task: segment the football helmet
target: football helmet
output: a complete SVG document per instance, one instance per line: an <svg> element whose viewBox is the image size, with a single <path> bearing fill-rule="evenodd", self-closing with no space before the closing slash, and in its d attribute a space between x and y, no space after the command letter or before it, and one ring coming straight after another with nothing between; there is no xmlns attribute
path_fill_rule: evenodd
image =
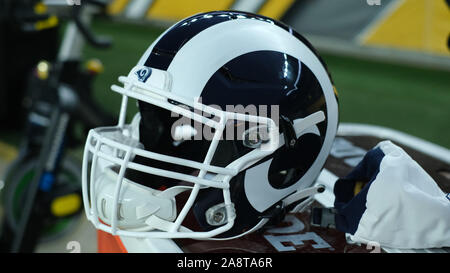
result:
<svg viewBox="0 0 450 273"><path fill-rule="evenodd" d="M260 15L234 11L216 11L196 15L178 22L163 33L153 42L127 76L118 77L123 86L113 85L112 90L122 95L122 104L117 126L97 128L90 131L85 144L82 174L83 198L87 218L99 229L116 235L146 238L162 238L229 239L241 236L281 220L287 211L298 211L311 202L314 194L323 190L322 186L314 186L314 182L324 165L337 130L338 120L338 107L337 96L326 66L308 41L287 25ZM126 110L129 97L137 100L139 111L130 123L126 124Z"/></svg>

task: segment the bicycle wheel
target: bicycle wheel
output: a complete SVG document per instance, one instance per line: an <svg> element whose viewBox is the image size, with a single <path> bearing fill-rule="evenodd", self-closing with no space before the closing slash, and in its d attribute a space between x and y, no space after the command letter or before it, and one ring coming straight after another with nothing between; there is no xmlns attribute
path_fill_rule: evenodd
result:
<svg viewBox="0 0 450 273"><path fill-rule="evenodd" d="M5 176L5 186L3 190L2 196L4 208L5 220L12 230L16 230L19 223L24 202L27 192L27 188L33 179L35 174L35 170L38 160L36 157L19 162L13 162ZM74 226L79 219L80 214L79 213L66 217L53 217L46 220L39 241L42 242L53 240L68 233ZM60 187L69 184L76 189L81 189L81 166L75 159L66 156L62 161L61 169L56 177L54 187Z"/></svg>

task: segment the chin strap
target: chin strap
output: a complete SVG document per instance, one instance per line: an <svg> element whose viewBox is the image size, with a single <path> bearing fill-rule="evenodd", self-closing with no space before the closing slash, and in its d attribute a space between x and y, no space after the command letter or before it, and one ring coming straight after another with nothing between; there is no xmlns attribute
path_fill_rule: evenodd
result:
<svg viewBox="0 0 450 273"><path fill-rule="evenodd" d="M222 238L207 238L210 240L220 241L223 240L230 240L239 238L251 233L260 229L267 223L269 222L269 218L263 218L252 228L245 232L232 237Z"/></svg>
<svg viewBox="0 0 450 273"><path fill-rule="evenodd" d="M296 207L289 212L291 213L296 213L301 212L311 204L314 200L315 194L323 192L325 190L325 186L321 185L316 185L316 186L303 189L296 192L290 195L283 200L283 207L285 208L294 203L304 199L306 199L295 206ZM157 230L169 232L174 229L174 222L162 219L152 214L145 222L147 226L145 229L149 231L152 230ZM254 227L247 231L243 233L233 237L223 238L207 238L213 240L226 240L235 239L246 235L258 230L268 223L271 220L268 218L262 218ZM178 186L180 187L175 187L168 192L162 192L160 195L167 197L166 195L170 196L174 196L191 188L187 186ZM193 231L181 225L178 230L181 232L193 232Z"/></svg>
<svg viewBox="0 0 450 273"><path fill-rule="evenodd" d="M169 232L173 230L175 226L175 222L163 219L153 214L146 219L145 224L148 225L144 228L148 231L153 230L158 230L162 231ZM175 198L179 194L189 190L192 190L193 186L175 186L162 191L157 196L162 198L171 199ZM180 226L178 229L179 232L191 232L193 231L183 226ZM174 218L170 220L175 220Z"/></svg>
<svg viewBox="0 0 450 273"><path fill-rule="evenodd" d="M298 213L304 211L314 200L315 194L324 192L325 190L325 186L320 184L315 186L307 188L297 191L294 193L290 195L283 200L283 207L287 207L290 205L303 199L305 199L305 200L296 205L290 212L291 213Z"/></svg>
<svg viewBox="0 0 450 273"><path fill-rule="evenodd" d="M161 231L169 232L175 227L175 223L174 222L162 219L154 215L151 215L145 222L148 226L149 231L150 230L154 230L155 229ZM193 231L183 226L178 227L179 232L191 232Z"/></svg>

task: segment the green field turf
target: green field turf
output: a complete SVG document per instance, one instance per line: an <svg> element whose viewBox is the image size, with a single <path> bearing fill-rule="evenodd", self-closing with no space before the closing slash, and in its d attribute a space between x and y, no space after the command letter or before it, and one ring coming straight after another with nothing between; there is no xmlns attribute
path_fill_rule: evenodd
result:
<svg viewBox="0 0 450 273"><path fill-rule="evenodd" d="M379 125L396 129L441 145L450 148L450 73L402 66L329 55L324 54L324 58L329 67L339 93L340 111L340 120L344 122L354 122ZM114 47L106 51L101 51L90 48L85 49L86 58L97 57L104 63L105 71L97 78L95 96L108 110L118 112L120 104L120 96L109 89L110 84L117 83L118 75L126 75L153 40L164 30L141 25L135 25L98 20L93 23L94 32L111 36L114 40ZM135 103L131 103L131 111L136 111Z"/></svg>

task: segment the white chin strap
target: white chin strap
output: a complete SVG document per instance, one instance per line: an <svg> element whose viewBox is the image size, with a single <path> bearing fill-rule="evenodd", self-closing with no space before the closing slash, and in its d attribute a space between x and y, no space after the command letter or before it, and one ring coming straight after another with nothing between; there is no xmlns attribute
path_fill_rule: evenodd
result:
<svg viewBox="0 0 450 273"><path fill-rule="evenodd" d="M193 188L189 186L175 186L162 191L156 190L133 182L123 177L117 219L117 226L122 229L133 231L148 231L155 230L169 232L173 232L175 225L174 221L177 215L175 196ZM117 173L107 167L104 174L98 178L97 185L97 213L101 220L106 224L111 225L114 190L117 177ZM323 192L324 186L318 185L295 192L283 200L283 207L288 206L303 199L295 208L289 212L296 213L302 211L313 202L315 194ZM247 231L234 237L220 238L209 238L212 240L228 240L238 238L244 236L262 228L270 219L263 217L254 227ZM191 232L193 231L183 226L178 227L178 232Z"/></svg>
<svg viewBox="0 0 450 273"><path fill-rule="evenodd" d="M118 205L117 226L122 229L135 230L149 230L154 229L165 230L164 226L161 221L168 222L164 225L167 226L175 220L177 215L175 196L185 191L193 189L188 186L175 186L163 191L156 190L133 182L123 177ZM114 194L117 177L117 173L110 168L106 168L103 174L96 180L96 188L97 195L95 199L97 203L97 213L101 220L111 226L114 203Z"/></svg>
<svg viewBox="0 0 450 273"><path fill-rule="evenodd" d="M303 199L305 199L305 200L296 205L290 212L291 213L297 213L301 212L311 204L314 200L315 194L324 192L325 190L325 186L321 185L317 185L315 186L306 188L302 190L297 191L294 193L290 195L283 200L283 206L286 207L290 205Z"/></svg>

